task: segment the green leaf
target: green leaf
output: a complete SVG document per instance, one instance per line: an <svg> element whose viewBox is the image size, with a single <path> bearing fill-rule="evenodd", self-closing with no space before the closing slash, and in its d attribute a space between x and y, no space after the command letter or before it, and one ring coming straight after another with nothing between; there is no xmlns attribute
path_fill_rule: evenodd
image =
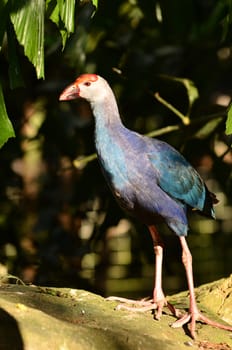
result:
<svg viewBox="0 0 232 350"><path fill-rule="evenodd" d="M60 26L60 32L62 37L62 41L63 47L64 49L67 40L70 35L70 34L74 32L74 26L75 4L75 0L68 0L64 2L63 0L58 0L59 12L60 17L64 27Z"/></svg>
<svg viewBox="0 0 232 350"><path fill-rule="evenodd" d="M5 142L7 142L8 139L15 136L14 130L10 121L7 115L2 89L1 82L0 85L0 123L1 127L0 132L0 147L2 147Z"/></svg>
<svg viewBox="0 0 232 350"><path fill-rule="evenodd" d="M67 40L70 35L70 34L74 32L75 22L75 0L69 0L65 1L61 0L57 0L56 4L54 0L47 0L47 3L46 3L49 15L49 17L57 26L59 28L62 39L62 44L64 49Z"/></svg>
<svg viewBox="0 0 232 350"><path fill-rule="evenodd" d="M92 0L93 5L97 8L98 6L98 0Z"/></svg>
<svg viewBox="0 0 232 350"><path fill-rule="evenodd" d="M46 7L47 13L50 19L59 27L59 20L60 22L59 13L59 8L57 3L56 0L47 0L46 5Z"/></svg>
<svg viewBox="0 0 232 350"><path fill-rule="evenodd" d="M38 78L44 78L44 20L45 4L44 0L35 0L31 1L25 0L12 0L11 16L11 20L13 24L17 38L20 43L24 48L24 52L25 54L35 67Z"/></svg>
<svg viewBox="0 0 232 350"><path fill-rule="evenodd" d="M68 33L73 33L74 31L74 23L75 5L75 0L68 0L64 1L62 0L58 0L59 9L60 15L60 17L66 28Z"/></svg>
<svg viewBox="0 0 232 350"><path fill-rule="evenodd" d="M232 134L232 104L230 104L228 111L226 123L226 134L228 135Z"/></svg>

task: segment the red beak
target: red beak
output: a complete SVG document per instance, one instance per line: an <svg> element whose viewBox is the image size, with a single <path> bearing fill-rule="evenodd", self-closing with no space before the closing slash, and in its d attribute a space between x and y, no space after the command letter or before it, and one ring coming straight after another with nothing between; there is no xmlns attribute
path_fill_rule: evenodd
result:
<svg viewBox="0 0 232 350"><path fill-rule="evenodd" d="M80 96L79 95L80 90L78 86L74 83L65 88L65 89L61 94L59 98L60 101L66 101L76 99Z"/></svg>

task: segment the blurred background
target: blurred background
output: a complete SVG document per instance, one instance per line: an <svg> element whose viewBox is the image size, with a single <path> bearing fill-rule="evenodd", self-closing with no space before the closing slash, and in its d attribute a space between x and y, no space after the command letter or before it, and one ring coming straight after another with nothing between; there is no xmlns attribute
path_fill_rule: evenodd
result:
<svg viewBox="0 0 232 350"><path fill-rule="evenodd" d="M226 109L230 102L232 89L232 35L224 20L231 12L231 2L211 0L161 1L119 0L114 1L100 1L96 12L91 2L82 1L76 5L75 30L63 51L60 34L53 23L47 18L45 22L45 80L37 80L34 69L20 49L20 62L25 80L25 87L10 90L8 86L8 59L4 45L0 55L0 65L7 111L15 129L16 137L9 140L0 151L0 276L16 275L26 283L51 286L81 288L107 296L113 294L137 298L151 295L153 286L154 258L152 242L147 228L128 216L117 206L104 180L97 160L85 161L85 157L94 153L93 120L88 104L84 101L59 102L59 93L81 73L98 73L108 81L116 94L123 121L126 126L143 134L160 130L159 138L168 142L182 152L201 174L211 191L215 192L220 202L215 208L217 220L211 220L194 213L189 214L190 227L188 241L193 257L195 280L197 285L228 276L231 272L232 252L231 240L232 234L232 168L231 137L225 135ZM178 238L164 226L158 226L165 244L163 280L165 293L170 294L187 288ZM191 107L188 94L184 85L171 77L185 78L194 82L200 95ZM187 126L171 111L154 97L156 92L185 115L189 114L191 122Z"/></svg>

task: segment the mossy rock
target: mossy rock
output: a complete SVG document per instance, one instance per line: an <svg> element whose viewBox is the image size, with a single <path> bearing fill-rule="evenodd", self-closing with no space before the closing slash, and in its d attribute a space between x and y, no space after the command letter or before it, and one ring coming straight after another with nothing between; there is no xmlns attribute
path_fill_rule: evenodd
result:
<svg viewBox="0 0 232 350"><path fill-rule="evenodd" d="M115 311L116 302L108 301L102 297L86 291L70 289L3 284L0 287L0 350L43 350L47 349L56 350L114 350L118 349L129 350L170 350L205 349L226 350L231 349L232 345L231 333L198 323L197 328L198 339L194 341L188 336L183 328L173 329L168 325L176 319L167 311L160 321L155 321L151 312L137 313L121 310ZM197 300L199 304L199 308L209 315L213 319L232 323L232 277L198 287L196 290ZM169 301L183 308L187 307L188 293L184 292L168 298Z"/></svg>

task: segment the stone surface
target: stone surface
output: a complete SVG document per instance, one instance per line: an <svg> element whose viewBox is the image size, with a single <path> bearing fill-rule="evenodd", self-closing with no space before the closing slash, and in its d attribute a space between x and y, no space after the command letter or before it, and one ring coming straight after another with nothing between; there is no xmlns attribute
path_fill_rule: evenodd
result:
<svg viewBox="0 0 232 350"><path fill-rule="evenodd" d="M232 338L230 332L216 329L199 323L197 327L198 338L195 342L186 334L183 328L173 329L168 325L176 319L167 311L160 321L155 321L151 312L137 313L121 310L115 311L116 302L108 301L104 298L86 291L70 289L3 284L0 287L0 350L49 350L96 350L136 349L147 350L173 350L202 349L229 350L232 346ZM197 300L199 304L199 308L212 318L216 320L222 320L228 323L232 323L232 276L200 287L196 289ZM183 292L168 298L170 302L181 308L187 308L188 302L188 292Z"/></svg>

